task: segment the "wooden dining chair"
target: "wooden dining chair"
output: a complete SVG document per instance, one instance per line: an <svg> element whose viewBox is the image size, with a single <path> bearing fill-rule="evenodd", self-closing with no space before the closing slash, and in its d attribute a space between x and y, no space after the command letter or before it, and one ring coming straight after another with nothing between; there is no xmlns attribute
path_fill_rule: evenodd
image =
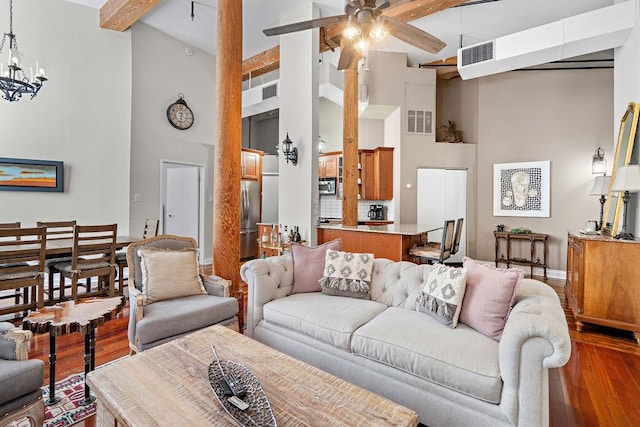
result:
<svg viewBox="0 0 640 427"><path fill-rule="evenodd" d="M456 254L459 250L461 238L463 224L464 222L464 218L458 218L456 222L454 237L453 245L451 251L451 255L452 255Z"/></svg>
<svg viewBox="0 0 640 427"><path fill-rule="evenodd" d="M71 260L71 256L60 256L56 257L48 257L45 262L45 271L47 275L47 296L46 305L54 304L59 301L64 300L65 292L64 286L55 287L54 277L56 272L54 265L63 262L67 262ZM68 239L66 240L72 240L74 235L74 228L76 225L76 220L70 221L37 221L37 227L45 227L48 241ZM55 290L59 290L59 296L57 299L54 295ZM60 276L59 283L62 283L62 276Z"/></svg>
<svg viewBox="0 0 640 427"><path fill-rule="evenodd" d="M420 263L427 263L431 264L436 262L441 263L446 259L450 258L454 240L454 220L445 220L444 223L442 238L441 242L428 242L424 245L410 248L409 253L410 258Z"/></svg>
<svg viewBox="0 0 640 427"><path fill-rule="evenodd" d="M118 284L117 295L123 295L125 283L126 280L128 285L128 277L124 277L124 270L128 267L126 253L127 255L127 249L126 247L121 251L116 252L115 260L117 268L117 276ZM157 236L159 229L159 220L153 220L146 218L142 238L144 240L148 238Z"/></svg>
<svg viewBox="0 0 640 427"><path fill-rule="evenodd" d="M0 290L0 300L8 299L10 298L14 298L16 306L22 298L28 299L29 288L25 288L23 289L14 289L7 293ZM21 227L21 222L14 222L10 223L0 223L0 229L19 228ZM4 264L0 264L0 268L3 268Z"/></svg>
<svg viewBox="0 0 640 427"><path fill-rule="evenodd" d="M77 302L80 296L85 297L101 295L115 296L115 259L117 224L108 225L91 225L87 226L75 225L74 231L72 255L70 261L55 264L53 268L61 274L60 288L64 289L66 279L71 279L71 298ZM87 281L86 292L79 294L78 289L79 280L92 278L98 276L97 287L96 291L91 290L90 282Z"/></svg>
<svg viewBox="0 0 640 427"><path fill-rule="evenodd" d="M34 228L0 228L0 282L0 291L15 291L32 288L30 299L28 292L24 292L22 304L18 298L13 306L0 308L0 315L42 308L43 304L43 283L46 242L46 235L43 227Z"/></svg>

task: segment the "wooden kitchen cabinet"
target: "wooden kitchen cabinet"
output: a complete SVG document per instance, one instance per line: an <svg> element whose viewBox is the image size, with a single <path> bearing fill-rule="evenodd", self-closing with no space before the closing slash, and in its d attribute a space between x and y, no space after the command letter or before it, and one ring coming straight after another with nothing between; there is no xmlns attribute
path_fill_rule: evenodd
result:
<svg viewBox="0 0 640 427"><path fill-rule="evenodd" d="M379 147L372 150L359 150L359 189L360 199L365 200L391 200L393 197L393 147Z"/></svg>
<svg viewBox="0 0 640 427"><path fill-rule="evenodd" d="M259 180L261 176L261 157L265 154L261 151L243 148L241 154L241 175L242 179L248 179Z"/></svg>
<svg viewBox="0 0 640 427"><path fill-rule="evenodd" d="M327 153L319 157L319 163L318 178L324 178L328 177L337 178L338 174L338 161L340 154L331 153Z"/></svg>
<svg viewBox="0 0 640 427"><path fill-rule="evenodd" d="M576 331L581 331L584 323L591 323L631 331L639 343L640 333L640 265L637 261L640 257L640 242L619 240L606 236L589 236L571 232L568 235L567 266L567 275L565 287L565 295L576 320Z"/></svg>

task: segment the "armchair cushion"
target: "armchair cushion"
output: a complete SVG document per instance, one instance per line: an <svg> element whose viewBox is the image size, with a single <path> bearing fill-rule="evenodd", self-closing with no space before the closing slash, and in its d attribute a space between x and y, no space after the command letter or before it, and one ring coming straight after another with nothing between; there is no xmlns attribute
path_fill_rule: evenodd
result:
<svg viewBox="0 0 640 427"><path fill-rule="evenodd" d="M34 359L22 361L6 360L0 359L0 406L12 401L39 389L43 385L44 373L44 362L38 359Z"/></svg>
<svg viewBox="0 0 640 427"><path fill-rule="evenodd" d="M147 345L158 340L182 334L212 325L234 317L238 312L239 308L237 299L230 297L222 297L198 294L170 300L159 301L144 307L144 317L137 322L136 328L139 345L143 348Z"/></svg>
<svg viewBox="0 0 640 427"><path fill-rule="evenodd" d="M145 305L160 301L202 294L207 294L199 274L199 268L196 249L188 248L177 250L168 250L149 247L139 249L141 261L143 301Z"/></svg>

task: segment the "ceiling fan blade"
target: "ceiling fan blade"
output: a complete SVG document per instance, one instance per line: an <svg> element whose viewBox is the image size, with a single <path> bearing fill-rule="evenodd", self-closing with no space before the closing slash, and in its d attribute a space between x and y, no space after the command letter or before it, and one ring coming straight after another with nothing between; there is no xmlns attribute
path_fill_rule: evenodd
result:
<svg viewBox="0 0 640 427"><path fill-rule="evenodd" d="M268 36L278 35L310 29L324 26L348 20L346 15L336 15L334 16L324 17L306 21L299 22L271 28L263 30L263 33Z"/></svg>
<svg viewBox="0 0 640 427"><path fill-rule="evenodd" d="M443 41L420 29L404 22L382 15L380 17L391 35L407 43L431 53L436 53L443 49L446 45Z"/></svg>
<svg viewBox="0 0 640 427"><path fill-rule="evenodd" d="M353 63L359 59L359 52L354 45L354 41L343 38L341 42L340 50L340 55L337 69L340 70L348 69Z"/></svg>

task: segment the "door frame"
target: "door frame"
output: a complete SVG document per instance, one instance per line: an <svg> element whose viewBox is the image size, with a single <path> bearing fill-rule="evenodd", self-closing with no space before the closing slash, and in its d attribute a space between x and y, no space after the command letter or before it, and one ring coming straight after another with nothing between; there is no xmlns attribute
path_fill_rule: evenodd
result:
<svg viewBox="0 0 640 427"><path fill-rule="evenodd" d="M160 205L159 207L160 211L159 215L160 221L160 229L164 233L165 208L167 195L166 192L166 185L167 175L165 172L168 164L198 168L199 179L198 181L199 189L198 193L199 197L198 220L198 256L200 265L204 263L204 252L201 248L205 241L204 231L205 205L205 185L204 181L206 165L197 163L193 163L181 161L164 159L160 159Z"/></svg>

